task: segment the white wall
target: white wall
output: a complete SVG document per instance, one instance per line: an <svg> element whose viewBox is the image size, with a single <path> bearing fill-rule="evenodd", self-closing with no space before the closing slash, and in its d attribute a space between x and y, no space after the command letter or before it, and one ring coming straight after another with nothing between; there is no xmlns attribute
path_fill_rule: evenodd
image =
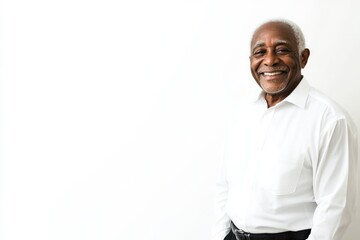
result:
<svg viewBox="0 0 360 240"><path fill-rule="evenodd" d="M249 72L248 54L249 38L254 27L268 18L277 17L288 18L298 23L303 29L311 54L309 62L304 74L312 85L329 94L349 111L360 129L359 88L360 27L359 3L355 1L250 1L219 1L181 0L124 1L108 0L96 1L74 0L51 1L45 0L3 0L1 4L2 15L1 42L2 118L1 207L1 231L3 240L59 240L100 239L189 240L208 239L212 220L213 189L222 143L224 115L228 106L235 102L241 94L257 88ZM360 232L356 227L360 222L358 217L348 232L346 240L356 240Z"/></svg>

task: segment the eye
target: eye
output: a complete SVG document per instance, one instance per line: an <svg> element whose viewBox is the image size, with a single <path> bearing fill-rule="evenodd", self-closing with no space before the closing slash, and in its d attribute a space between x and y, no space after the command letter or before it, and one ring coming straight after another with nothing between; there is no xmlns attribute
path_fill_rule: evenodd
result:
<svg viewBox="0 0 360 240"><path fill-rule="evenodd" d="M266 52L266 50L262 49L257 49L259 50L254 51L253 55L256 57L263 56Z"/></svg>
<svg viewBox="0 0 360 240"><path fill-rule="evenodd" d="M281 55L290 53L292 51L287 48L282 48L284 47L276 49L276 53Z"/></svg>

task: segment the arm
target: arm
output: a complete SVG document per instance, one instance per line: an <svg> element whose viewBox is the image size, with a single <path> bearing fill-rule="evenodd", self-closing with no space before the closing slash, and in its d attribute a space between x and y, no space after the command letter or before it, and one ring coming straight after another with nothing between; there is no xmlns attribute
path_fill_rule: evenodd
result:
<svg viewBox="0 0 360 240"><path fill-rule="evenodd" d="M226 206L228 191L228 183L226 179L226 174L225 165L223 162L221 169L220 167L220 172L219 177L216 184L216 192L215 207L214 205L215 211L215 219L212 230L211 236L211 240L223 240L228 233L230 229L230 219L227 214L226 211Z"/></svg>
<svg viewBox="0 0 360 240"><path fill-rule="evenodd" d="M317 204L313 219L313 225L309 240L341 240L346 229L355 213L356 208L357 186L357 161L358 157L357 148L357 140L356 131L350 128L347 120L342 118L336 120L326 129L320 141L319 154L318 162L314 163L313 184L315 200Z"/></svg>

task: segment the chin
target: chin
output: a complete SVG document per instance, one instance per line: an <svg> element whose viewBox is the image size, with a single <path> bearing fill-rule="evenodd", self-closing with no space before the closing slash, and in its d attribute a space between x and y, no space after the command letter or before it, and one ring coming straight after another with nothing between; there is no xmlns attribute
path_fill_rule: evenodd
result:
<svg viewBox="0 0 360 240"><path fill-rule="evenodd" d="M267 86L263 84L260 84L260 85L264 92L266 92L268 94L277 94L283 91L286 87L286 85L282 86L276 86L278 87L272 86Z"/></svg>

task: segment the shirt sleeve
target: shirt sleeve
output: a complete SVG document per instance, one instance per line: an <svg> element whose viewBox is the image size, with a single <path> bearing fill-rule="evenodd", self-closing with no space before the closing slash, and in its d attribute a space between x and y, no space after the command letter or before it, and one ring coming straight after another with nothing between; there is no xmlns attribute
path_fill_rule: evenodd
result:
<svg viewBox="0 0 360 240"><path fill-rule="evenodd" d="M230 230L230 221L231 221L226 212L226 207L228 192L228 183L226 179L226 172L225 161L223 161L220 168L220 173L217 180L216 187L216 194L214 206L214 210L215 218L212 229L211 236L211 240L223 240Z"/></svg>
<svg viewBox="0 0 360 240"><path fill-rule="evenodd" d="M318 158L313 167L313 187L315 200L317 204L313 219L313 225L311 233L308 240L341 240L352 218L355 214L356 204L358 197L357 189L358 181L357 174L358 146L356 129L349 124L346 119L340 118L331 123L324 133L320 141Z"/></svg>

